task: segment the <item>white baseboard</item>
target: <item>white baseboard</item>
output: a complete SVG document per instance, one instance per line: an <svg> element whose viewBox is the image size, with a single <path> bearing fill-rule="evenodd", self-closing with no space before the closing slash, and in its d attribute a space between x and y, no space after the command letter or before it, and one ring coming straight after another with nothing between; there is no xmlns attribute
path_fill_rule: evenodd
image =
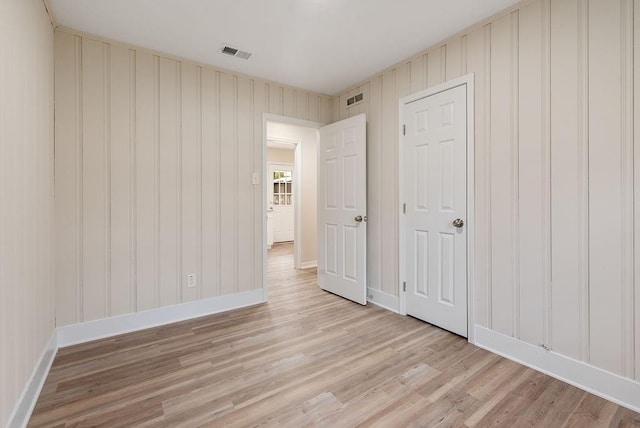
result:
<svg viewBox="0 0 640 428"><path fill-rule="evenodd" d="M58 328L58 346L63 347L149 328L171 323L254 305L264 302L262 288L256 290L221 296L154 309L150 310L76 324Z"/></svg>
<svg viewBox="0 0 640 428"><path fill-rule="evenodd" d="M315 261L303 262L302 261L301 265L300 269L306 269L313 268L317 267L317 260L313 260Z"/></svg>
<svg viewBox="0 0 640 428"><path fill-rule="evenodd" d="M367 295L372 297L367 300L371 303L396 313L399 313L399 301L398 297L375 289L367 288Z"/></svg>
<svg viewBox="0 0 640 428"><path fill-rule="evenodd" d="M7 425L8 428L21 428L26 427L37 402L38 398L48 374L58 349L56 329L54 329L49 341L35 366L31 376L24 389L22 394L9 418Z"/></svg>
<svg viewBox="0 0 640 428"><path fill-rule="evenodd" d="M640 413L640 383L606 371L585 363L533 345L479 326L475 326L475 345L549 375L598 396Z"/></svg>

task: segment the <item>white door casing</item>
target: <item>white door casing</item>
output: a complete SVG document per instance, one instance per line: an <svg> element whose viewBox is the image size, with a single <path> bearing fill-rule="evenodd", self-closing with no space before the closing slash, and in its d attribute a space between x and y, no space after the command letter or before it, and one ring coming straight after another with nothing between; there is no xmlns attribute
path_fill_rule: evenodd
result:
<svg viewBox="0 0 640 428"><path fill-rule="evenodd" d="M406 313L465 337L468 336L467 243L467 156L467 85L461 85L405 104L402 113L406 129L401 140L403 193L405 206L403 231L406 291Z"/></svg>
<svg viewBox="0 0 640 428"><path fill-rule="evenodd" d="M268 213L272 217L271 226L273 237L273 242L286 242L294 240L295 219L294 200L296 177L294 165L289 164L269 163L268 174ZM273 177L275 172L287 172L288 178L277 178ZM279 188L279 194L274 192L276 187ZM274 198L278 198L279 202L276 204Z"/></svg>
<svg viewBox="0 0 640 428"><path fill-rule="evenodd" d="M318 160L318 285L323 289L363 305L366 304L366 138L366 114L360 115L320 128L320 138Z"/></svg>

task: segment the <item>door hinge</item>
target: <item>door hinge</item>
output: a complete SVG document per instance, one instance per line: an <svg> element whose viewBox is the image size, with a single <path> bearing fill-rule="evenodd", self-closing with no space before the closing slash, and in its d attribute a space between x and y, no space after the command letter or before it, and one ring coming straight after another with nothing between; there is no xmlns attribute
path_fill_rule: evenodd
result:
<svg viewBox="0 0 640 428"><path fill-rule="evenodd" d="M406 135L406 125L403 125L403 135Z"/></svg>
<svg viewBox="0 0 640 428"><path fill-rule="evenodd" d="M403 291L406 292L406 282L403 282Z"/></svg>
<svg viewBox="0 0 640 428"><path fill-rule="evenodd" d="M406 203L403 203L403 214L406 214Z"/></svg>

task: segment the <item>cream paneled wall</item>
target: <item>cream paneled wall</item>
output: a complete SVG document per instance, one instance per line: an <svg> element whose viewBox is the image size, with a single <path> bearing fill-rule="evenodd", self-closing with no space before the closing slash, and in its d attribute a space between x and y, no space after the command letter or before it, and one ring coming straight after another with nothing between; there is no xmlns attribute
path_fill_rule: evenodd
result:
<svg viewBox="0 0 640 428"><path fill-rule="evenodd" d="M366 111L368 118L368 145L369 287L391 296L398 296L398 199L397 184L398 98L467 73L475 73L475 199L476 203L475 272L474 270L476 324L538 346L542 344L559 353L629 378L640 379L640 162L640 140L635 127L640 118L640 0L536 0L523 3L369 79L333 99L334 121ZM347 110L346 98L363 91L365 102Z"/></svg>
<svg viewBox="0 0 640 428"><path fill-rule="evenodd" d="M54 35L52 26L42 0L1 0L0 5L0 426L5 426L28 382L54 330L53 228L54 72Z"/></svg>
<svg viewBox="0 0 640 428"><path fill-rule="evenodd" d="M56 63L56 297L57 322L60 326L259 288L262 280L262 185L251 185L254 170L262 178L262 112L267 112L327 123L331 120L331 98L216 69L67 30L55 31ZM186 274L197 273L197 288L186 288Z"/></svg>

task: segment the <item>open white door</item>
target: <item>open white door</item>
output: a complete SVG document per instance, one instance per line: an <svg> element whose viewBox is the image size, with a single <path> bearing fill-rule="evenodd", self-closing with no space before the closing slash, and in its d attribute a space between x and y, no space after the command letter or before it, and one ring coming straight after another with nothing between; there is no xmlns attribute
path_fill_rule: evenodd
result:
<svg viewBox="0 0 640 428"><path fill-rule="evenodd" d="M406 313L467 338L467 180L466 171L467 147L466 86L462 85L412 102L405 105L403 115L406 128L402 141L403 151L403 176L405 204L404 240L405 244Z"/></svg>
<svg viewBox="0 0 640 428"><path fill-rule="evenodd" d="M323 289L363 305L366 303L366 114L360 115L320 128L318 174L318 285Z"/></svg>

